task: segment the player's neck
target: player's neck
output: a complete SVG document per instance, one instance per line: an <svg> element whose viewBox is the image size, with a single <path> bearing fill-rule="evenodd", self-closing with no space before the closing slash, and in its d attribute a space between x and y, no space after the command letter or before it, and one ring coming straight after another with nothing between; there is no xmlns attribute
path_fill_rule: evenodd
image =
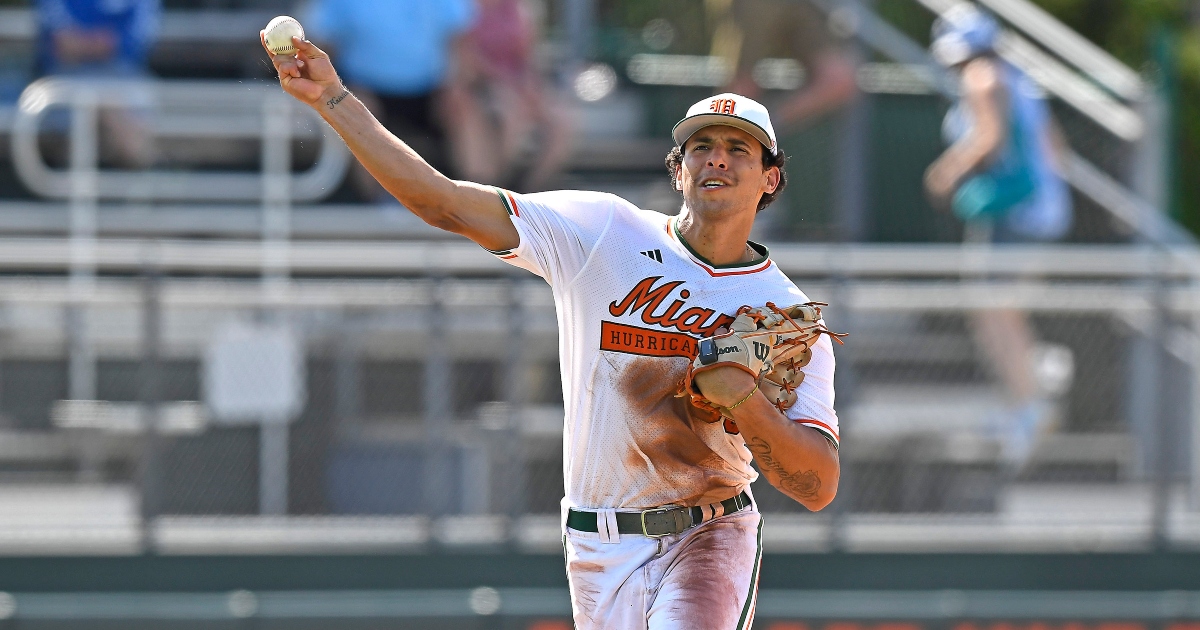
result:
<svg viewBox="0 0 1200 630"><path fill-rule="evenodd" d="M753 215L747 221L742 217L733 217L722 220L706 219L684 207L677 219L679 235L695 253L714 265L725 265L749 262L761 257L759 253L750 248L747 243L753 223Z"/></svg>

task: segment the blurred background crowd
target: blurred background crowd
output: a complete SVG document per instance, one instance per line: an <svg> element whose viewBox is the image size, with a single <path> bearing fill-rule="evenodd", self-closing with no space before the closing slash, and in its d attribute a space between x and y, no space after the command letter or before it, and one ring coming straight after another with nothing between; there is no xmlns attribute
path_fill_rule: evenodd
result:
<svg viewBox="0 0 1200 630"><path fill-rule="evenodd" d="M942 115L897 114L890 95L937 91L918 78L874 66L897 55L879 50L881 38L860 32L859 18L836 2L615 2L589 1L393 3L127 1L123 2L37 2L5 0L4 63L0 76L0 101L12 108L25 85L42 76L151 77L166 79L263 80L268 70L238 29L265 15L286 11L297 14L315 40L335 51L347 80L370 101L380 119L440 168L463 178L535 191L585 181L596 157L583 138L658 137L674 118L674 104L703 91L726 88L771 102L789 138L798 176L812 179L772 221L775 239L892 242L958 241L961 222L932 211L921 192L875 180L890 177L911 184L896 162L923 169L942 148L942 137L927 130ZM1039 17L1017 12L1017 20L1048 19L1098 48L1056 51L1053 40L1033 40L1056 54L1083 55L1097 51L1140 76L1164 104L1166 174L1153 200L1182 225L1196 225L1188 210L1197 206L1189 174L1195 169L1189 98L1200 61L1193 6L1184 1L1082 3L1038 2ZM833 153L861 92L876 111L865 116L867 151L858 159L863 199L851 205L835 189ZM890 0L869 3L865 9L905 43L928 47L935 16L955 2ZM130 167L172 162L168 155L156 155L147 136L115 114L104 117L110 141L100 143L105 158ZM1065 140L1096 162L1123 162L1109 169L1133 169L1123 143L1135 135L1116 130L1116 144L1090 133L1085 122L1065 121ZM1104 221L1084 212L1063 235L1070 242L1120 242L1125 235L1104 230ZM378 201L379 191L355 175L327 201ZM3 194L10 198L29 197L19 180L10 177ZM1091 80L1120 100L1134 95L1099 78ZM646 166L633 155L626 167L606 169L632 171ZM1068 119L1079 116L1070 105L1052 101ZM888 115L903 116L891 125L875 119ZM613 128L604 116L624 121Z"/></svg>
<svg viewBox="0 0 1200 630"><path fill-rule="evenodd" d="M815 516L758 482L768 551L1114 551L1191 549L1200 544L1200 199L1200 4L1188 0L0 0L0 555L402 551L461 546L557 553L562 421L555 319L547 287L413 218L359 167L320 120L282 97L255 34L276 14L295 15L383 124L450 176L528 192L569 187L614 192L645 208L674 215L681 204L663 169L672 127L691 103L710 94L736 90L768 105L788 159L789 187L757 222L755 236L809 296L829 303L830 328L852 333L838 357L845 482L835 505Z"/></svg>

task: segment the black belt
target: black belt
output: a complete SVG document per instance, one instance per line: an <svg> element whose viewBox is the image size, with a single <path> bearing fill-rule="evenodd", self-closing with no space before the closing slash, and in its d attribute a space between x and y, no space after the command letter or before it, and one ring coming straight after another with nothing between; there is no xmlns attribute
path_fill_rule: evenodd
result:
<svg viewBox="0 0 1200 630"><path fill-rule="evenodd" d="M661 508L636 512L615 512L618 534L636 534L652 537L658 537L680 533L717 516L716 507L721 506L723 514L732 514L750 505L750 498L744 490L736 496L716 504L706 506ZM570 510L567 515L566 526L577 531L598 532L597 519L597 512Z"/></svg>

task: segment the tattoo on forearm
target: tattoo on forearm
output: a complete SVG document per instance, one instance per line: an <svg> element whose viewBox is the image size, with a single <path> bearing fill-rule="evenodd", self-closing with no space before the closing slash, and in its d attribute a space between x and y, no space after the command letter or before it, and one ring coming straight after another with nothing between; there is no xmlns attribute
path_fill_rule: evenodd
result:
<svg viewBox="0 0 1200 630"><path fill-rule="evenodd" d="M338 96L327 101L327 104L330 109L332 109L345 99L350 94L349 90L343 87L343 92Z"/></svg>
<svg viewBox="0 0 1200 630"><path fill-rule="evenodd" d="M771 446L761 438L755 437L750 439L747 445L765 472L771 472L778 480L779 485L803 499L816 499L821 485L821 480L815 470L788 472L779 461L773 457Z"/></svg>

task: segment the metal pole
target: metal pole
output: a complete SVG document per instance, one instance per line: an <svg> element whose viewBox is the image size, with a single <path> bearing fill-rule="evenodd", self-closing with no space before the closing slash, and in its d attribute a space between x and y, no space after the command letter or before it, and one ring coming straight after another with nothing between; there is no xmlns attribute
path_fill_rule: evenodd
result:
<svg viewBox="0 0 1200 630"><path fill-rule="evenodd" d="M360 325L343 314L335 362L335 373L334 408L335 422L342 426L359 418L362 414L363 402L359 339Z"/></svg>
<svg viewBox="0 0 1200 630"><path fill-rule="evenodd" d="M291 194L291 142L292 112L291 99L278 95L264 100L262 113L264 126L263 147L262 286L265 319L280 318L279 303L283 301L288 285L288 240L290 236ZM259 507L262 514L286 514L288 500L288 418L262 418L259 449Z"/></svg>
<svg viewBox="0 0 1200 630"><path fill-rule="evenodd" d="M846 245L864 240L867 228L867 151L869 116L869 103L867 95L859 92L837 122L840 128L837 159L836 182L836 231L839 242ZM839 487L839 498L832 505L829 538L830 547L835 550L845 550L847 542L847 525L855 488L852 466L843 466ZM836 375L838 405L845 410L854 399L856 384L853 344L836 347L837 370ZM852 279L840 271L833 276L831 303L834 308L827 315L835 330L848 331L852 327L853 315L849 308L841 305L849 304ZM844 5L856 15L864 13L871 3L852 0ZM855 38L854 54L858 59L865 55L861 42ZM857 19L847 26L857 27Z"/></svg>
<svg viewBox="0 0 1200 630"><path fill-rule="evenodd" d="M161 373L160 351L161 345L161 276L156 261L145 260L143 264L142 277L142 353L139 369L139 396L142 406L143 418L146 424L146 439L139 474L141 495L142 545L144 551L151 554L154 550L152 530L154 520L164 507L161 474L162 437L160 433Z"/></svg>
<svg viewBox="0 0 1200 630"><path fill-rule="evenodd" d="M73 94L69 154L71 197L69 204L70 237L69 300L65 313L66 337L68 352L68 398L74 400L96 400L96 355L90 339L88 313L96 282L96 223L98 188L98 96L91 88L80 88ZM102 475L100 455L94 446L85 445L81 452L77 475L82 482L98 481Z"/></svg>
<svg viewBox="0 0 1200 630"><path fill-rule="evenodd" d="M1160 362L1157 345L1163 331L1162 313L1158 304L1159 280L1150 280L1153 284L1149 287L1156 303L1152 307L1144 328L1133 332L1130 344L1128 367L1129 387L1126 403L1126 413L1128 425L1137 445L1135 465L1138 476L1144 480L1154 481L1158 449L1157 442L1157 427L1160 372Z"/></svg>
<svg viewBox="0 0 1200 630"><path fill-rule="evenodd" d="M1154 359L1157 364L1155 390L1156 395L1152 415L1155 464L1153 468L1154 474L1153 527L1154 547L1161 550L1168 549L1170 542L1168 517L1170 510L1170 492L1174 473L1173 458L1174 449L1172 444L1174 437L1168 425L1168 405L1163 404L1163 398L1169 393L1166 385L1169 375L1167 368L1167 348L1170 325L1168 318L1168 280L1161 276L1156 280L1154 318L1157 327L1151 341L1154 345ZM1162 251L1161 256L1165 259L1168 254Z"/></svg>
<svg viewBox="0 0 1200 630"><path fill-rule="evenodd" d="M1149 205L1165 215L1168 199L1169 158L1168 117L1167 105L1158 90L1147 90L1138 108L1144 121L1145 132L1134 146L1131 168L1132 191L1140 197Z"/></svg>
<svg viewBox="0 0 1200 630"><path fill-rule="evenodd" d="M521 434L522 425L521 417L528 402L527 389L529 365L526 344L526 325L523 295L524 282L513 278L508 285L509 300L508 317L508 339L506 352L509 366L504 379L506 402L509 415L505 441L505 461L507 469L503 477L507 483L508 496L507 513L514 520L526 512L528 497L525 442Z"/></svg>
<svg viewBox="0 0 1200 630"><path fill-rule="evenodd" d="M427 313L428 344L424 359L423 392L423 425L426 448L424 456L423 476L424 504L427 516L436 517L448 513L451 504L452 494L450 454L448 434L451 429L452 395L451 365L447 350L446 319L448 315L444 305L445 277L435 276L430 279L430 303Z"/></svg>
<svg viewBox="0 0 1200 630"><path fill-rule="evenodd" d="M848 541L848 523L856 490L853 465L842 465L837 498L829 507L830 517L828 540L830 548L835 551L845 551ZM854 317L849 305L853 279L840 271L832 277L830 303L832 308L823 313L831 329L840 332L852 332ZM850 409L855 398L857 382L852 342L842 346L834 345L837 365L835 379L837 406L842 409ZM842 422L840 436L844 441L848 434ZM833 256L842 256L833 251Z"/></svg>
<svg viewBox="0 0 1200 630"><path fill-rule="evenodd" d="M1152 302L1146 329L1136 332L1132 343L1130 367L1132 372L1128 408L1130 426L1138 442L1138 468L1142 478L1150 483L1152 492L1151 517L1151 542L1155 549L1163 549L1168 545L1167 516L1169 504L1170 447L1162 398L1167 392L1164 382L1168 325L1167 318L1168 282L1165 276L1170 253L1160 248L1155 248L1155 274L1149 279Z"/></svg>
<svg viewBox="0 0 1200 630"><path fill-rule="evenodd" d="M289 266L288 253L290 234L291 196L291 154L292 100L281 95L263 100L263 195L262 236L262 276L264 292L267 303L280 303L289 281Z"/></svg>
<svg viewBox="0 0 1200 630"><path fill-rule="evenodd" d="M70 131L70 171L71 193L69 216L70 226L70 261L69 282L70 304L67 311L67 336L69 352L68 397L75 400L93 400L96 396L95 354L88 336L87 308L95 286L96 262L96 219L98 188L98 105L96 95L91 89L80 88L74 95Z"/></svg>
<svg viewBox="0 0 1200 630"><path fill-rule="evenodd" d="M287 513L288 499L288 458L289 426L286 418L266 418L260 428L260 440L259 459L260 463L259 478L260 489L259 496L260 513L264 515L283 515Z"/></svg>
<svg viewBox="0 0 1200 630"><path fill-rule="evenodd" d="M1191 373L1190 386L1190 406L1191 418L1189 455L1190 459L1190 488L1188 506L1191 511L1195 512L1200 511L1200 313L1195 313L1190 317L1192 342L1191 347L1192 356L1188 367ZM1193 277L1192 285L1196 287L1197 281Z"/></svg>

